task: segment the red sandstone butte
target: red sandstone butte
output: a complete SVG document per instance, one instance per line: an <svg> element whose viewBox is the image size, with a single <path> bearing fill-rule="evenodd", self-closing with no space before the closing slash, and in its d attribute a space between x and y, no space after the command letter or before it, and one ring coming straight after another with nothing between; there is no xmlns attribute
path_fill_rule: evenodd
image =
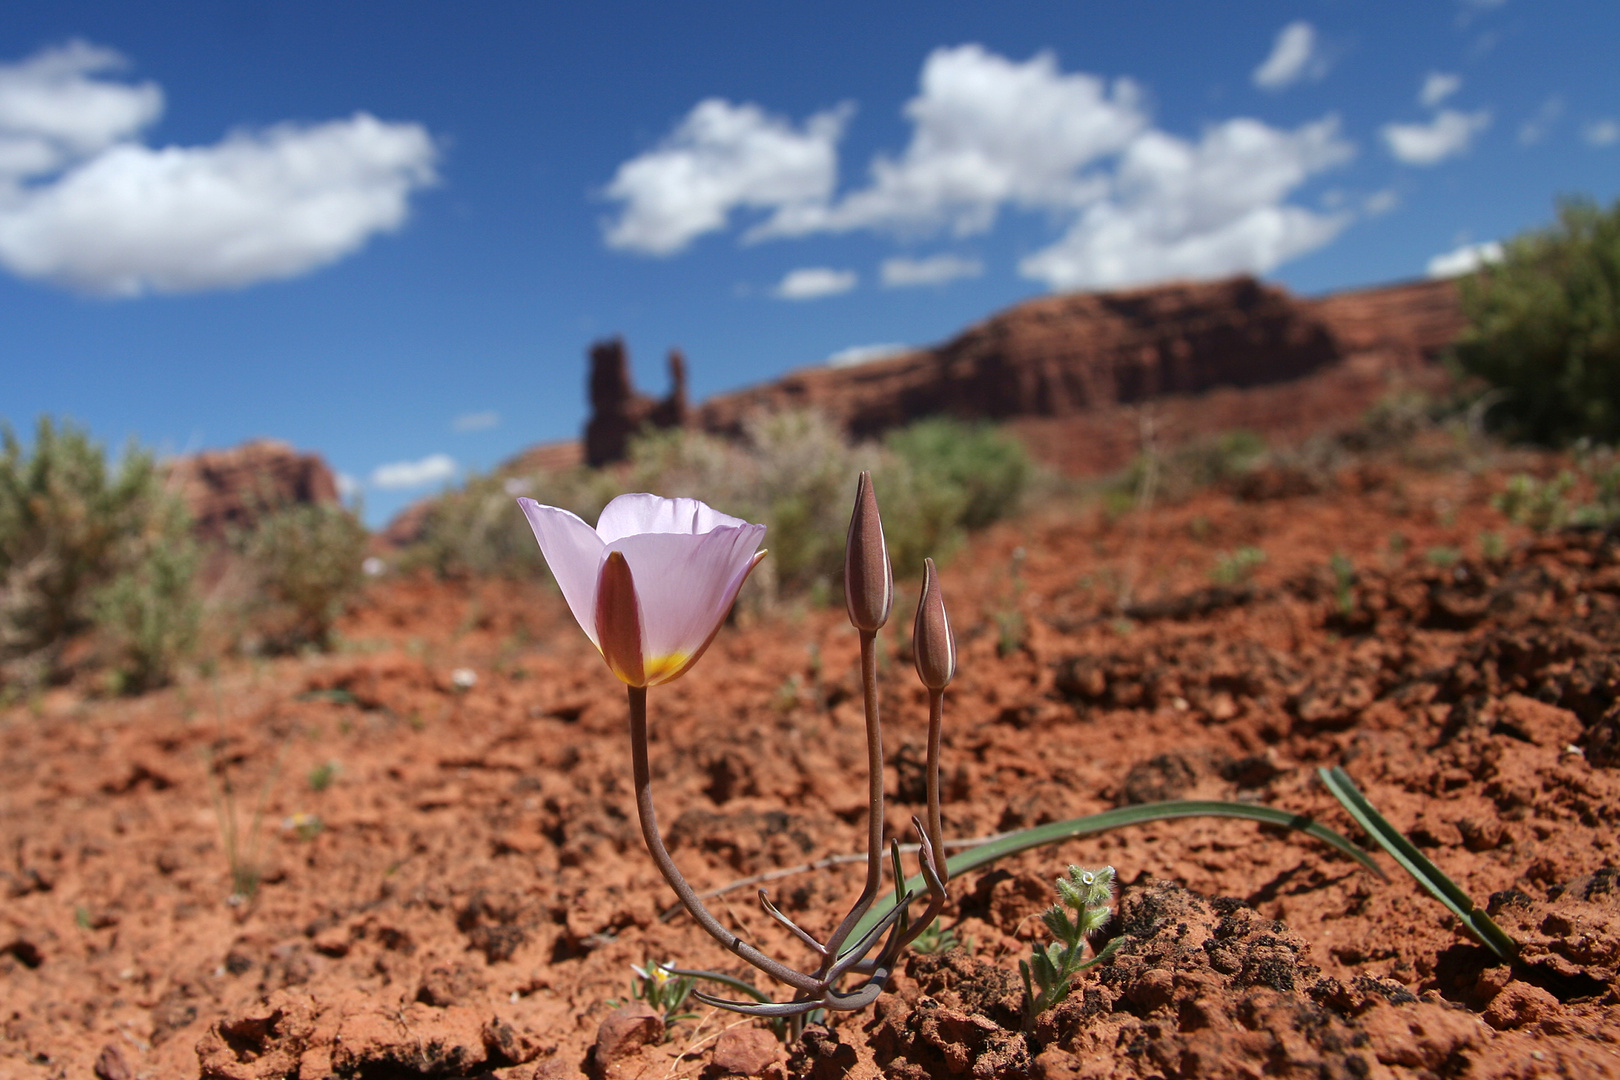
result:
<svg viewBox="0 0 1620 1080"><path fill-rule="evenodd" d="M174 459L168 464L169 481L179 492L191 510L196 536L212 540L224 540L231 531L249 528L266 513L294 503L337 503L339 498L335 475L318 454L301 454L284 442L262 438L227 450L207 451Z"/></svg>

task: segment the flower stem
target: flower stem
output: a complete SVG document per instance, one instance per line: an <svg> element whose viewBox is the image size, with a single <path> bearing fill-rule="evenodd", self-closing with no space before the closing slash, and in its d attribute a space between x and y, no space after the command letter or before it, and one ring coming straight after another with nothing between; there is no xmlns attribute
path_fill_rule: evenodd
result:
<svg viewBox="0 0 1620 1080"><path fill-rule="evenodd" d="M647 741L646 687L629 686L628 690L633 774L639 823L649 852L664 878L686 909L704 930L725 947L746 961L781 982L801 990L819 995L825 988L823 981L797 971L767 956L720 924L707 909L681 873L661 840L653 803ZM857 915L845 920L852 925ZM881 782L878 789L881 801Z"/></svg>
<svg viewBox="0 0 1620 1080"><path fill-rule="evenodd" d="M945 844L943 833L939 785L939 763L941 748L942 714L944 691L940 689L930 689L930 707L926 773L927 825L930 840L938 860L937 870L942 883L949 880L949 872L945 857Z"/></svg>
<svg viewBox="0 0 1620 1080"><path fill-rule="evenodd" d="M861 670L868 750L869 802L866 881L860 896L826 943L827 959L823 968L824 973L837 960L838 954L853 928L869 910L881 886L884 822L884 786L882 741L877 678L876 631L860 630Z"/></svg>

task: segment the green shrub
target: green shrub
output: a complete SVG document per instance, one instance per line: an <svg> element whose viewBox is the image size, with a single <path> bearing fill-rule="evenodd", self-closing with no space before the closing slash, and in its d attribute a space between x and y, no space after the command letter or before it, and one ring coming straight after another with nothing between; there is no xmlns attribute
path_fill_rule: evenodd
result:
<svg viewBox="0 0 1620 1080"><path fill-rule="evenodd" d="M971 424L946 417L921 420L894 432L885 439L886 447L913 468L916 483L935 489L954 489L953 498L961 500L955 524L968 530L979 529L1016 513L1033 476L1033 465L1021 442L988 424Z"/></svg>
<svg viewBox="0 0 1620 1080"><path fill-rule="evenodd" d="M270 514L236 541L255 579L254 598L249 602L248 618L261 647L269 651L287 651L309 643L322 648L329 646L332 626L363 582L362 565L369 537L364 527L349 510L332 504L305 504L286 507Z"/></svg>
<svg viewBox="0 0 1620 1080"><path fill-rule="evenodd" d="M604 505L622 489L612 474L581 467L558 473L496 474L471 477L462 489L444 494L429 509L421 536L404 555L402 566L426 566L442 577L474 576L537 579L544 575L545 565L526 519L516 508L515 499L521 495L568 509L593 523Z"/></svg>
<svg viewBox="0 0 1620 1080"><path fill-rule="evenodd" d="M1463 304L1470 323L1453 348L1455 361L1464 372L1481 377L1503 393L1490 415L1506 422L1512 435L1546 443L1561 443L1584 435L1610 443L1620 437L1620 200L1606 212L1591 200L1573 199L1561 203L1556 225L1515 238L1507 244L1503 260L1462 281Z"/></svg>
<svg viewBox="0 0 1620 1080"><path fill-rule="evenodd" d="M850 446L841 431L821 414L805 411L760 415L745 424L742 439L734 441L692 430L648 430L631 441L629 462L622 468L474 478L462 490L445 495L429 512L422 537L403 560L406 565L426 565L442 575L491 575L538 579L545 566L525 519L513 504L518 495L567 509L594 523L607 502L624 491L653 491L665 497L699 497L725 513L765 524L770 555L755 574L754 594L837 595L856 474L870 468L880 499L891 558L900 576L919 575L924 556L942 557L970 530L1015 512L1035 472L1020 444L991 428L944 420L927 420L892 434L885 445Z"/></svg>
<svg viewBox="0 0 1620 1080"><path fill-rule="evenodd" d="M190 534L190 517L179 500L167 500L160 509L149 517L145 534L130 540L139 550L96 596L96 621L116 650L113 671L115 688L124 692L140 692L172 682L180 662L193 653L197 643L203 610L195 586L200 559L198 549Z"/></svg>
<svg viewBox="0 0 1620 1080"><path fill-rule="evenodd" d="M77 426L40 419L33 448L24 448L9 426L0 426L0 680L29 686L58 675L63 648L71 638L100 624L109 631L133 688L165 679L195 636L194 554L186 537L185 509L164 488L161 474L151 454L132 444L112 469L102 448Z"/></svg>

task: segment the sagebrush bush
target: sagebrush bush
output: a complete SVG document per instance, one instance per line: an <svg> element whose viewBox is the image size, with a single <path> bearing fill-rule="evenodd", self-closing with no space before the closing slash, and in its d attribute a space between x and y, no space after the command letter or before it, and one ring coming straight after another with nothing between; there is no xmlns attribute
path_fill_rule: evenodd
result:
<svg viewBox="0 0 1620 1080"><path fill-rule="evenodd" d="M840 430L820 414L806 411L763 415L748 422L739 441L690 430L649 430L632 440L629 460L623 467L598 470L581 467L556 473L496 475L472 479L461 491L449 493L430 510L422 537L402 560L405 565L426 565L443 575L539 576L545 568L527 524L512 502L521 495L570 510L592 523L615 494L640 490L701 499L733 515L766 524L770 556L756 573L757 593L835 595L841 578L853 476L870 468L880 498L891 557L900 576L920 575L923 556L940 557L968 531L1016 512L1035 472L1021 444L990 427L933 419L895 433L885 444L850 445Z"/></svg>
<svg viewBox="0 0 1620 1080"><path fill-rule="evenodd" d="M247 615L259 647L268 651L286 651L306 645L328 648L333 625L364 581L363 565L369 534L354 514L344 507L330 504L299 504L278 509L259 521L252 531L237 537L237 547L248 565L254 588Z"/></svg>
<svg viewBox="0 0 1620 1080"><path fill-rule="evenodd" d="M203 610L196 586L201 554L190 533L190 516L178 499L168 499L149 517L143 534L129 538L135 550L115 576L96 594L95 619L115 652L111 659L115 689L135 694L172 682L182 661L191 656L197 646Z"/></svg>
<svg viewBox="0 0 1620 1080"><path fill-rule="evenodd" d="M495 474L471 477L461 489L444 494L429 508L422 533L400 560L403 568L426 567L442 577L484 577L533 578L544 573L545 565L526 519L515 509L515 498L525 496L575 512L593 523L603 506L623 488L612 474L582 467L555 473Z"/></svg>
<svg viewBox="0 0 1620 1080"><path fill-rule="evenodd" d="M1606 211L1588 199L1563 201L1556 225L1509 240L1502 261L1468 276L1461 283L1464 308L1469 324L1454 346L1453 357L1461 370L1490 382L1503 395L1488 415L1507 426L1510 435L1553 445L1584 436L1611 443L1620 438L1620 199Z"/></svg>
<svg viewBox="0 0 1620 1080"><path fill-rule="evenodd" d="M1016 513L1032 478L1033 464L1021 443L991 425L967 423L947 418L922 419L889 435L885 440L886 447L906 462L915 474L915 482L936 489L950 489L960 505L955 524L968 529L979 529Z"/></svg>
<svg viewBox="0 0 1620 1080"><path fill-rule="evenodd" d="M58 675L63 647L75 636L103 623L136 683L143 685L166 678L195 635L193 584L196 564L187 547L185 510L165 488L153 455L132 444L112 468L102 447L75 425L40 419L33 448L25 448L9 426L0 426L0 681L28 686ZM158 616L153 605L172 601L179 606Z"/></svg>

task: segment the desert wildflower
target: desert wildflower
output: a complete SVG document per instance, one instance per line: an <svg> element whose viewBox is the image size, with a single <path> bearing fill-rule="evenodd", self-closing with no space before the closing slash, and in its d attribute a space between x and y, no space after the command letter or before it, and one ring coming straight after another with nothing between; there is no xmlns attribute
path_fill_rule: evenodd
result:
<svg viewBox="0 0 1620 1080"><path fill-rule="evenodd" d="M573 513L522 497L518 501L573 614L616 676L630 686L644 687L669 682L687 671L708 646L748 575L764 553L758 549L766 528L717 512L698 499L668 499L641 493L618 496L604 509L594 529Z"/></svg>

